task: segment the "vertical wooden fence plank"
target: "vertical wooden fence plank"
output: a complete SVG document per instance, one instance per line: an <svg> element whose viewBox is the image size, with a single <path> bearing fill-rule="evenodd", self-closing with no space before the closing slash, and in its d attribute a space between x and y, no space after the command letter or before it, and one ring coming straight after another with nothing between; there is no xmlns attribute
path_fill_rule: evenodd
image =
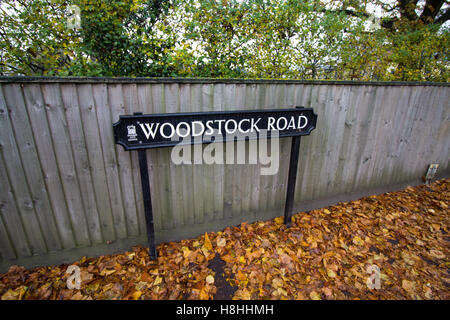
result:
<svg viewBox="0 0 450 320"><path fill-rule="evenodd" d="M17 259L17 256L14 251L14 243L11 239L8 231L6 223L4 222L2 217L3 215L2 211L5 210L5 206L3 200L4 197L2 197L0 209L0 263L5 260L10 260Z"/></svg>
<svg viewBox="0 0 450 320"><path fill-rule="evenodd" d="M5 158L5 153L10 153L15 142L11 136L12 132L10 128L8 110L3 94L3 86L0 86L0 182L0 213L4 227L9 232L2 235L2 255L5 260L9 257L12 259L25 256L29 256L32 254L21 219L21 216L18 210L16 201L13 189L10 183L5 165L8 158Z"/></svg>
<svg viewBox="0 0 450 320"><path fill-rule="evenodd" d="M3 243L4 249L2 249L2 255L6 258L9 256L13 258L27 257L33 254L32 250L30 247L26 232L23 225L21 216L18 210L15 197L14 196L14 192L9 181L8 175L4 166L4 159L3 156L0 160L0 178L2 183L0 183L0 212L3 224L9 233L2 236L6 238ZM7 245L10 237L11 241L11 247Z"/></svg>
<svg viewBox="0 0 450 320"><path fill-rule="evenodd" d="M256 150L251 150L250 143L248 144L249 158L252 157L252 161L257 163L251 165L250 175L249 179L250 185L249 203L250 205L249 209L250 211L250 219L253 220L257 217L257 214L259 210L259 198L260 172L260 163L258 153L259 146L259 141L253 141L257 148L256 153L250 155L250 150L254 152ZM253 84L249 84L246 88L246 108L253 110L258 109L258 103L257 99L258 93L258 86Z"/></svg>
<svg viewBox="0 0 450 320"><path fill-rule="evenodd" d="M23 165L23 169L29 186L30 192L37 217L42 230L41 232L46 244L47 250L52 251L56 251L62 249L58 232L53 215L41 167L34 140L33 134L31 130L29 119L23 96L17 92L17 99L13 98L10 106L11 112L9 114L13 131L9 134L14 134L16 143L18 148ZM14 86L15 89L20 90L19 86ZM17 162L20 163L20 158Z"/></svg>
<svg viewBox="0 0 450 320"><path fill-rule="evenodd" d="M74 162L84 208L90 236L93 244L98 244L103 242L101 224L95 196L91 174L87 148L83 129L78 100L76 85L72 84L61 84L60 88L66 116L67 126L72 146Z"/></svg>
<svg viewBox="0 0 450 320"><path fill-rule="evenodd" d="M130 152L131 170L133 189L133 196L136 209L135 217L131 219L127 219L129 235L136 236L140 234L146 234L146 231L142 233L142 223L145 228L145 215L143 211L143 206L142 199L137 199L138 189L140 190L139 194L142 194L140 183L139 163L138 158L138 152ZM124 103L127 108L129 114L132 114L136 112L142 112L139 100L138 89L136 84L125 84L122 86L124 99ZM150 161L148 161L149 173L150 174ZM155 207L154 202L152 197L152 207ZM150 189L152 189L153 185L150 185Z"/></svg>
<svg viewBox="0 0 450 320"><path fill-rule="evenodd" d="M24 87L24 94L30 122L39 156L42 169L54 215L63 247L67 249L77 246L75 231L73 228L72 221L64 193L60 173L58 167L54 148L52 144L52 138L48 123L45 106L40 86L39 84L31 84Z"/></svg>
<svg viewBox="0 0 450 320"><path fill-rule="evenodd" d="M203 193L202 200L204 204L205 221L214 221L214 170L213 166L203 164L203 152L207 145L199 145L194 147L194 151L201 152L199 155L202 164L197 165L195 166L199 166L203 176ZM214 91L213 84L204 84L202 87L202 103L200 107L200 111L204 112L213 111L214 105Z"/></svg>
<svg viewBox="0 0 450 320"><path fill-rule="evenodd" d="M110 196L106 174L103 155L102 146L100 139L100 130L98 124L94 98L91 84L81 84L77 86L77 93L79 101L80 111L82 121L91 173L99 217L101 222L101 227L104 241L107 242L116 240L116 234L112 212Z"/></svg>
<svg viewBox="0 0 450 320"><path fill-rule="evenodd" d="M223 154L221 156L222 164L213 164L214 172L214 215L216 219L220 220L224 218L224 199L225 171L225 167L224 162L225 158ZM213 85L213 111L224 111L223 100L223 94L224 84L218 84ZM225 146L223 142L219 142L216 144L221 144L223 151Z"/></svg>
<svg viewBox="0 0 450 320"><path fill-rule="evenodd" d="M224 217L229 218L233 217L237 215L239 209L237 208L238 204L234 196L236 193L236 189L241 187L234 184L236 177L234 171L234 164L227 164L230 162L236 157L236 142L224 142L224 160L225 164L224 185ZM225 84L224 89L224 101L223 103L224 111L232 110L235 106L235 84ZM234 154L232 155L230 150L234 150ZM227 157L231 158L227 162Z"/></svg>
<svg viewBox="0 0 450 320"><path fill-rule="evenodd" d="M72 150L70 138L61 98L59 84L42 84L41 88L47 112L46 112L51 135L51 139L55 153L57 168L54 168L59 171L64 193L76 240L78 245L83 246L87 246L91 244L87 223L79 186L72 154Z"/></svg>
<svg viewBox="0 0 450 320"><path fill-rule="evenodd" d="M201 224L205 222L205 211L203 199L204 189L204 181L202 167L199 165L193 164L193 180L194 184L193 187L194 198L197 200L194 202L195 218L195 223ZM191 87L191 104L199 107L202 106L202 84L192 84Z"/></svg>
<svg viewBox="0 0 450 320"><path fill-rule="evenodd" d="M194 205L195 199L193 195L192 189L193 183L193 164L181 164L181 173L183 177L182 184L183 204L184 212L184 216L183 225L186 227L194 224L194 219L195 215L194 211L195 206ZM191 91L190 84L180 84L179 91L179 98L180 112L191 112L197 107L192 105L191 104L191 97L190 95ZM190 152L192 163L192 152Z"/></svg>
<svg viewBox="0 0 450 320"><path fill-rule="evenodd" d="M95 105L94 106L96 113L98 122L97 123L99 131L102 149L103 158L108 186L115 232L118 239L123 239L127 237L127 224L124 211L123 196L124 190L122 190L121 183L121 171L128 171L127 165L123 159L130 156L125 152L121 146L117 146L123 150L118 150L122 157L117 157L114 143L110 143L114 140L111 123L118 121L119 112L113 111L116 105L121 103L118 97L109 97L109 90L117 91L121 91L121 87L110 87L104 84L95 84L91 86ZM114 112L115 114L112 116L110 115Z"/></svg>
<svg viewBox="0 0 450 320"><path fill-rule="evenodd" d="M155 150L158 167L158 171L155 170L159 188L159 192L161 199L161 212L159 213L161 222L162 230L169 230L173 228L173 224L172 221L167 221L166 212L173 212L172 201L172 190L170 184L170 175L169 171L170 165L169 163L170 159L170 148L163 148ZM154 84L152 87L152 113L166 113L165 90L165 86L162 84Z"/></svg>
<svg viewBox="0 0 450 320"><path fill-rule="evenodd" d="M172 161L171 156L173 148L168 148L167 156L167 162L169 178L171 205L172 210L170 212L166 212L165 217L167 220L167 224L174 228L182 225L184 210L183 201L184 203L182 188L182 182L184 178L182 174L183 172L181 165L175 165ZM165 97L164 95L166 110L167 113L175 113L180 112L179 93L179 85L175 83L171 84L166 84L164 89Z"/></svg>
<svg viewBox="0 0 450 320"><path fill-rule="evenodd" d="M126 152L121 146L113 144L118 162L118 166L120 186L123 208L123 217L125 225L126 234L124 237L137 235L137 213L134 192L134 188L130 152ZM109 131L112 135L112 128L111 124L113 120L111 119L118 119L120 114L130 114L130 110L124 101L123 88L123 84L118 84L115 86L108 86L108 101L111 109L110 126ZM114 141L113 136L111 135L112 140L109 141Z"/></svg>
<svg viewBox="0 0 450 320"><path fill-rule="evenodd" d="M19 152L21 148L23 156L27 156L31 155L24 149L32 147L33 138L28 128L24 128L24 136L21 135L21 126L29 123L28 120L25 103L21 86L18 84L13 84L4 86L4 96L6 104L9 110L10 122L6 122L0 127L7 132L0 132L0 136L7 140L4 141L4 150L5 164L15 196L17 203L17 207L20 213L25 232L26 232L30 247L34 253L39 254L46 253L48 249L44 238L41 224L39 220L39 214L45 225L50 221L46 217L46 213L42 211L41 203L38 204L38 209L42 212L36 211L35 202L41 194L42 190L42 185L35 185L43 180L34 180L38 175L31 175L33 185L29 184L30 177L25 176L29 169L40 170L39 164L35 164L33 168L24 169L24 165L30 165L29 159L22 160ZM39 188L41 192L34 190L34 195L30 188ZM52 240L57 241L57 235L53 234ZM18 133L18 140L13 136L15 131ZM13 120L17 121L15 130ZM53 249L58 246L53 242ZM20 143L26 144L21 147Z"/></svg>

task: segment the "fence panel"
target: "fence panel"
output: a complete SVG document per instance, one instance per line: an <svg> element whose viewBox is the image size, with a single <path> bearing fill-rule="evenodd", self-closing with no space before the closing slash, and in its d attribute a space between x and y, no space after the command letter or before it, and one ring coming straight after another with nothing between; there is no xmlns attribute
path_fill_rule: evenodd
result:
<svg viewBox="0 0 450 320"><path fill-rule="evenodd" d="M112 123L118 120L119 114L213 111L280 108L299 106L313 107L318 117L317 128L311 135L302 139L294 208L298 210L308 209L396 185L418 181L430 163L440 163L440 174L448 177L450 170L450 84L321 82L295 81L139 79L97 79L15 78L2 77L0 84L0 272L14 264L33 265L68 262L84 255L95 255L127 249L134 244L146 244L146 232L138 162L135 152L127 152L113 142ZM177 240L248 221L263 220L283 215L291 138L280 139L280 159L278 175L260 176L261 164L174 165L170 160L171 148L147 150L157 242ZM224 151L231 147L237 148L237 143L224 143ZM247 161L252 147L246 142ZM209 145L199 145L201 151Z"/></svg>

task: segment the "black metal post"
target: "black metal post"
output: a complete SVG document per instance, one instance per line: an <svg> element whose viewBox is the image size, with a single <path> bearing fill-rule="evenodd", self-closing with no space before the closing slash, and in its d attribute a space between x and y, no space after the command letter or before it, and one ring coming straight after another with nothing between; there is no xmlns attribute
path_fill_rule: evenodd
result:
<svg viewBox="0 0 450 320"><path fill-rule="evenodd" d="M287 227L291 227L291 221L293 206L297 173L301 136L293 136L292 140L289 169L288 178L286 199L285 208L284 218L284 222Z"/></svg>
<svg viewBox="0 0 450 320"><path fill-rule="evenodd" d="M147 161L146 150L142 149L138 150L138 154L140 171L141 182L144 206L147 234L149 249L149 254L151 259L153 260L157 258L157 254L156 250L155 239L154 227L152 205L151 198L151 194ZM141 113L134 113L137 114L143 114Z"/></svg>

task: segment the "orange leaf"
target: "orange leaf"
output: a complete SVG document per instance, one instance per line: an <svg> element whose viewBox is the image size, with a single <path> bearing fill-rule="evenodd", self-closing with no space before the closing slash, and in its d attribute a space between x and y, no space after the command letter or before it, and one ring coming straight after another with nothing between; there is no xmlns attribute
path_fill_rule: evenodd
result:
<svg viewBox="0 0 450 320"><path fill-rule="evenodd" d="M209 251L213 251L213 247L211 242L207 233L205 233L204 240L204 245Z"/></svg>

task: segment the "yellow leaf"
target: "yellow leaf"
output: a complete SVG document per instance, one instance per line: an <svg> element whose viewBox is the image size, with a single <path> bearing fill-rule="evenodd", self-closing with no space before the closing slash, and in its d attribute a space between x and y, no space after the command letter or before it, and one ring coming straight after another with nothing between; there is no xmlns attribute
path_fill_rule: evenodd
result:
<svg viewBox="0 0 450 320"><path fill-rule="evenodd" d="M284 220L283 217L276 217L274 220L276 224L283 224Z"/></svg>
<svg viewBox="0 0 450 320"><path fill-rule="evenodd" d="M365 243L364 242L360 237L356 236L353 239L353 243L357 245L361 246Z"/></svg>
<svg viewBox="0 0 450 320"><path fill-rule="evenodd" d="M162 277L158 276L157 276L153 284L153 286L159 285L162 281Z"/></svg>
<svg viewBox="0 0 450 320"><path fill-rule="evenodd" d="M328 209L324 209L324 211L326 214L330 214L331 213Z"/></svg>
<svg viewBox="0 0 450 320"><path fill-rule="evenodd" d="M201 250L205 257L208 258L209 254L210 256L209 250L205 247L207 246L202 246Z"/></svg>
<svg viewBox="0 0 450 320"><path fill-rule="evenodd" d="M213 251L213 247L211 242L207 233L205 233L204 240L204 245L209 251Z"/></svg>
<svg viewBox="0 0 450 320"><path fill-rule="evenodd" d="M336 276L335 272L333 270L329 269L327 269L327 273L330 278L335 278Z"/></svg>
<svg viewBox="0 0 450 320"><path fill-rule="evenodd" d="M1 300L18 300L19 294L19 292L16 292L11 289L10 288L7 292L2 295Z"/></svg>
<svg viewBox="0 0 450 320"><path fill-rule="evenodd" d="M309 297L313 300L321 300L321 298L319 294L317 292L313 291L312 291L309 296L311 296Z"/></svg>
<svg viewBox="0 0 450 320"><path fill-rule="evenodd" d="M142 294L142 292L138 290L139 291L135 291L132 295L133 300L138 300Z"/></svg>
<svg viewBox="0 0 450 320"><path fill-rule="evenodd" d="M191 252L191 250L187 247L183 246L182 249L184 258L187 258Z"/></svg>
<svg viewBox="0 0 450 320"><path fill-rule="evenodd" d="M348 247L343 240L340 239L340 246L347 251L348 251L349 248Z"/></svg>

